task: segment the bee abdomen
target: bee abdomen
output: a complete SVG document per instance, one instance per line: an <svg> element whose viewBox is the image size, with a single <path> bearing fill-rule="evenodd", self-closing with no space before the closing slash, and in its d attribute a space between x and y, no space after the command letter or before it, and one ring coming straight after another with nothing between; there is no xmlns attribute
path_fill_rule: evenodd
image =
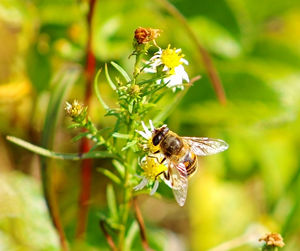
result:
<svg viewBox="0 0 300 251"><path fill-rule="evenodd" d="M194 173L197 167L197 159L196 155L191 152L189 152L183 157L183 161L182 161L185 166L187 173L188 177L189 176L193 173Z"/></svg>

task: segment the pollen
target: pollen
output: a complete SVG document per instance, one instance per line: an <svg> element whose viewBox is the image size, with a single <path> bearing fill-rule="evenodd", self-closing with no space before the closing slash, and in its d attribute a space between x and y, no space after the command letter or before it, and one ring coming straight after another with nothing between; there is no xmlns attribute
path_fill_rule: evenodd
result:
<svg viewBox="0 0 300 251"><path fill-rule="evenodd" d="M174 68L175 68L183 63L182 62L181 59L185 56L180 53L182 52L175 49L177 48L171 49L170 50L170 45L168 45L168 48L162 51L161 58L162 63L167 66L170 70L170 73L173 74L174 74Z"/></svg>
<svg viewBox="0 0 300 251"><path fill-rule="evenodd" d="M147 156L145 160L141 164L141 166L144 171L144 175L147 179L152 180L154 181L157 177L165 171L167 171L167 167L165 165L161 164L160 164L158 159L154 157L149 157Z"/></svg>

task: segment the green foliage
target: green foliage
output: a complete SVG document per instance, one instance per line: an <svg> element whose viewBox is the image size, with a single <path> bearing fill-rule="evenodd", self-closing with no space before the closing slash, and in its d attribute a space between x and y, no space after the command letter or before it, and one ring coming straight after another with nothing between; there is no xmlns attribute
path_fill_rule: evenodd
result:
<svg viewBox="0 0 300 251"><path fill-rule="evenodd" d="M123 185L127 170L132 174L130 188L138 183L138 178L133 175L138 167L137 155L142 156L139 146L140 140L134 130L140 130L140 120L147 121L151 118L156 126L167 120L168 126L179 135L196 136L209 136L226 140L230 146L229 151L219 156L200 159L198 175L190 179L188 200L185 209L178 209L173 205L171 192L167 186L160 185L157 196L169 202L146 197L141 198L140 203L145 219L150 246L161 251L167 239L178 247L182 244L192 250L207 250L220 244L246 235L253 224L257 224L265 228L262 232L256 231L257 240L260 234L273 231L282 233L286 244L286 250L297 250L300 244L299 235L299 187L300 97L299 77L300 48L299 41L300 5L298 0L281 1L251 0L220 0L216 1L182 0L170 1L182 12L201 43L211 56L214 64L220 75L227 98L226 107L219 105L215 92L198 51L181 23L164 9L160 1L119 1L97 1L92 24L92 49L95 54L99 71L95 78L93 98L88 108L89 116L84 125L74 121L72 130L65 131L70 122L63 122L58 115L63 109L61 104L67 91L69 100L75 98L81 101L84 91L84 77L77 79L79 73L60 70L69 62L85 65L87 33L86 17L88 10L87 1L64 0L48 1L9 1L5 0L0 2L0 34L2 38L0 49L0 135L15 135L27 140L9 137L11 141L39 154L59 160L49 162L49 166L58 166L60 169L51 169L64 225L73 250L105 250L107 246L98 224L100 211L111 227L120 220L119 204L123 199L119 190ZM157 40L163 49L171 42L177 48L181 48L189 61L188 76L202 75L202 79L180 92L167 91L164 85L159 86L152 84L162 76L147 75L137 78L140 90L135 89L132 75L135 56L130 57L133 32L139 26L163 29L162 36ZM93 173L91 208L85 243L73 242L79 181L75 160L80 160L93 157L97 169ZM0 140L0 167L16 169L31 173L35 170L27 152L4 143ZM124 244L127 250L141 250L138 225L130 213ZM84 137L91 139L94 145L90 152L78 156L77 143ZM258 242L250 241L233 250L257 250ZM0 246L11 242L11 230L2 228L5 236L0 241ZM50 220L39 214L25 219L23 223L38 218L48 226ZM57 72L61 72L60 81L50 81ZM44 144L38 144L40 132L44 133ZM143 59L148 60L155 50L154 46ZM118 230L109 230L111 235L116 239ZM27 86L17 84L27 82L32 92L26 90ZM114 210L116 201L118 217L114 216ZM8 183L15 184L10 178L4 178ZM157 230L155 226L163 226L165 230ZM5 222L8 216L1 213ZM82 126L87 132L79 131ZM143 103L145 96L150 98ZM179 236L185 236L183 241Z"/></svg>

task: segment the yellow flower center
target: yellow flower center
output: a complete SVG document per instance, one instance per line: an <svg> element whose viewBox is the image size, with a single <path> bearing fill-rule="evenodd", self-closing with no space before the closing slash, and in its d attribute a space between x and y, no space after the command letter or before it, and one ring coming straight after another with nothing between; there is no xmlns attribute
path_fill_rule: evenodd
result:
<svg viewBox="0 0 300 251"><path fill-rule="evenodd" d="M167 167L164 165L159 163L159 160L155 158L151 157L146 157L145 163L144 161L141 166L144 171L144 175L147 179L151 180L155 180L159 174L160 174L165 171L167 171Z"/></svg>
<svg viewBox="0 0 300 251"><path fill-rule="evenodd" d="M71 104L67 102L66 105L65 109L68 115L72 117L76 117L80 115L83 110L83 105L76 100L74 100L72 104Z"/></svg>
<svg viewBox="0 0 300 251"><path fill-rule="evenodd" d="M176 52L176 48L172 49L170 49L170 45L169 44L168 48L162 51L161 58L162 63L167 66L170 70L170 73L173 74L174 74L174 68L182 64L183 63L179 60L185 56L180 54L182 53L180 52Z"/></svg>

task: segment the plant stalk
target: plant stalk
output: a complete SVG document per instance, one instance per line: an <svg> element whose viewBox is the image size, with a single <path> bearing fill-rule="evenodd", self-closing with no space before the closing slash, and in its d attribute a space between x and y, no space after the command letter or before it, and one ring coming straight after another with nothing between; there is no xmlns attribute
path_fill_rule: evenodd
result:
<svg viewBox="0 0 300 251"><path fill-rule="evenodd" d="M86 159L82 161L81 172L81 188L79 201L79 205L78 220L76 232L76 239L80 239L83 238L86 228L89 207L88 202L90 198L91 181L92 165L92 159ZM92 50L92 19L96 2L96 0L89 0L89 11L87 16L88 36L86 52L86 63L85 67L86 83L86 87L84 101L85 105L89 106L90 104L92 93L92 85L96 67L96 61L95 56ZM80 153L84 153L90 151L91 147L89 140L84 137L81 142L80 149Z"/></svg>

